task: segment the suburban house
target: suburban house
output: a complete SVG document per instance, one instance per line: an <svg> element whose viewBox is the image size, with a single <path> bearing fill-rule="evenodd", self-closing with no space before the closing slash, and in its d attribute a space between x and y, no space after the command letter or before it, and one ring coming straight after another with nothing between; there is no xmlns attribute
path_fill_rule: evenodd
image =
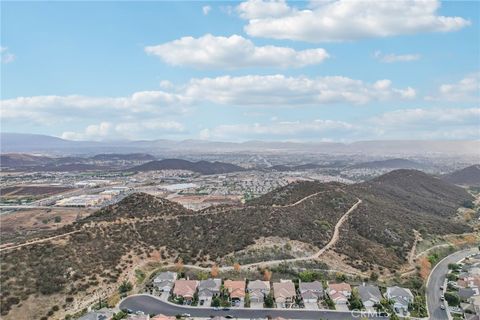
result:
<svg viewBox="0 0 480 320"><path fill-rule="evenodd" d="M363 284L363 285L359 286L358 288L358 292L362 302L367 311L374 311L374 306L375 304L379 304L382 298L382 294L377 286Z"/></svg>
<svg viewBox="0 0 480 320"><path fill-rule="evenodd" d="M328 294L329 296L335 304L340 305L345 305L348 303L348 299L351 295L352 291L352 289L350 285L344 282L340 283L338 283L328 284Z"/></svg>
<svg viewBox="0 0 480 320"><path fill-rule="evenodd" d="M299 291L303 301L305 304L318 302L319 299L323 297L324 293L324 291L322 283L318 281L310 282L301 282L300 280L299 287Z"/></svg>
<svg viewBox="0 0 480 320"><path fill-rule="evenodd" d="M409 289L396 286L392 287L387 287L386 294L386 298L393 301L394 303L393 307L396 313L403 315L408 315L408 308L409 304L413 302L413 295Z"/></svg>
<svg viewBox="0 0 480 320"><path fill-rule="evenodd" d="M143 315L130 314L132 315L128 315L126 319L129 320L150 320L150 316L148 314L146 315L141 314Z"/></svg>
<svg viewBox="0 0 480 320"><path fill-rule="evenodd" d="M197 280L187 280L181 279L183 280L176 280L174 284L174 286L173 293L176 298L180 298L181 297L185 300L189 301L193 300L196 291L199 283Z"/></svg>
<svg viewBox="0 0 480 320"><path fill-rule="evenodd" d="M160 273L154 278L153 283L157 290L161 292L166 292L170 293L174 285L174 283L177 278L177 274L176 272L172 272L168 271L170 272L162 272Z"/></svg>
<svg viewBox="0 0 480 320"><path fill-rule="evenodd" d="M458 293L459 298L460 296L461 301L466 301L471 298L471 297L479 294L478 289L478 288L473 289L471 288L459 288Z"/></svg>
<svg viewBox="0 0 480 320"><path fill-rule="evenodd" d="M269 294L270 292L270 282L268 281L254 280L256 281L251 281L248 283L247 290L249 294L251 304L252 303L257 304L263 304L265 296ZM261 306L257 305L257 308Z"/></svg>
<svg viewBox="0 0 480 320"><path fill-rule="evenodd" d="M222 280L218 278L214 278L216 279L209 279L200 281L198 288L198 297L199 305L204 306L210 306L212 301L213 297L220 295Z"/></svg>
<svg viewBox="0 0 480 320"><path fill-rule="evenodd" d="M227 291L229 295L230 299L231 302L233 306L243 306L245 297L245 294L246 284L245 280L233 281L235 280L226 280L224 283L224 287Z"/></svg>
<svg viewBox="0 0 480 320"><path fill-rule="evenodd" d="M280 282L273 283L273 292L275 300L277 307L282 308L289 308L294 304L296 296L296 292L294 283L290 280L280 280Z"/></svg>
<svg viewBox="0 0 480 320"><path fill-rule="evenodd" d="M150 320L174 320L177 318L174 316L166 316L162 314L160 314L150 318Z"/></svg>

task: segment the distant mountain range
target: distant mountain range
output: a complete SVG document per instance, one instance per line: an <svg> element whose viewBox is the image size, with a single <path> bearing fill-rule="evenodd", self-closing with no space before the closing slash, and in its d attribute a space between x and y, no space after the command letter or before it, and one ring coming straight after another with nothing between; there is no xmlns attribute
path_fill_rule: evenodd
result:
<svg viewBox="0 0 480 320"><path fill-rule="evenodd" d="M415 169L422 170L429 167L425 165L411 160L398 158L394 159L390 159L377 161L366 162L357 164L352 166L352 168L356 168L379 169Z"/></svg>
<svg viewBox="0 0 480 320"><path fill-rule="evenodd" d="M168 152L172 153L225 152L298 152L344 154L392 155L413 154L422 154L480 155L480 141L360 141L347 144L341 143L316 142L308 143L282 142L250 141L239 143L192 140L174 141L170 140L132 141L115 141L105 142L83 141L72 141L50 136L33 134L11 133L1 133L1 153L21 152L28 153L36 152L64 154L130 153L150 153L159 154Z"/></svg>
<svg viewBox="0 0 480 320"><path fill-rule="evenodd" d="M103 170L110 170L130 164L130 166L155 159L152 155L140 153L130 154L101 154L90 157L51 157L17 153L0 154L0 165L2 168L15 169L26 171L52 171L63 172L80 171Z"/></svg>
<svg viewBox="0 0 480 320"><path fill-rule="evenodd" d="M128 169L130 171L145 171L166 170L170 169L175 170L187 170L203 174L218 174L242 171L244 171L247 169L233 164L220 162L211 162L205 161L191 162L186 160L176 159L165 159L163 160L157 160L148 162Z"/></svg>
<svg viewBox="0 0 480 320"><path fill-rule="evenodd" d="M443 176L442 179L451 183L468 186L480 186L480 165L476 164L478 165L473 165L460 170L458 170Z"/></svg>

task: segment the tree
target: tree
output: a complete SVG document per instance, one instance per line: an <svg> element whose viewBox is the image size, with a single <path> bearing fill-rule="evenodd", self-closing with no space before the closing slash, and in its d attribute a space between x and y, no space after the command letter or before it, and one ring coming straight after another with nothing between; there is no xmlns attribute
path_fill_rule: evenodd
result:
<svg viewBox="0 0 480 320"><path fill-rule="evenodd" d="M449 306L458 306L460 303L460 298L457 293L447 292L444 295L445 299L448 303Z"/></svg>
<svg viewBox="0 0 480 320"><path fill-rule="evenodd" d="M373 271L370 275L370 279L372 282L376 282L377 281L379 277L378 273L374 272Z"/></svg>
<svg viewBox="0 0 480 320"><path fill-rule="evenodd" d="M121 284L119 288L119 293L122 294L127 293L127 292L132 290L133 286L132 283L126 280L124 280Z"/></svg>
<svg viewBox="0 0 480 320"><path fill-rule="evenodd" d="M448 281L457 281L458 279L457 275L453 274L454 273L450 273L446 275L448 276L447 277Z"/></svg>
<svg viewBox="0 0 480 320"><path fill-rule="evenodd" d="M461 266L455 263L452 263L448 264L448 269L455 271L459 271L461 268Z"/></svg>
<svg viewBox="0 0 480 320"><path fill-rule="evenodd" d="M211 273L211 276L215 278L216 277L219 275L219 269L217 265L213 265L211 268L210 275Z"/></svg>
<svg viewBox="0 0 480 320"><path fill-rule="evenodd" d="M112 320L120 320L125 318L126 316L127 318L127 313L123 311L118 311L120 312L116 313L112 316Z"/></svg>
<svg viewBox="0 0 480 320"><path fill-rule="evenodd" d="M361 310L363 307L362 301L360 299L357 289L354 289L349 299L349 305L351 310Z"/></svg>
<svg viewBox="0 0 480 320"><path fill-rule="evenodd" d="M400 318L394 313L391 314L389 319L392 320L400 320Z"/></svg>
<svg viewBox="0 0 480 320"><path fill-rule="evenodd" d="M463 203L463 207L471 209L475 208L474 207L474 202L473 204L472 200L465 200Z"/></svg>
<svg viewBox="0 0 480 320"><path fill-rule="evenodd" d="M307 270L300 272L298 276L299 276L299 279L303 282L311 282L317 279L317 273L313 271Z"/></svg>
<svg viewBox="0 0 480 320"><path fill-rule="evenodd" d="M211 306L214 307L220 307L221 303L221 302L220 298L215 296L212 300Z"/></svg>
<svg viewBox="0 0 480 320"><path fill-rule="evenodd" d="M273 308L274 304L274 299L272 293L270 292L265 298L264 304L265 302L265 307L269 308Z"/></svg>
<svg viewBox="0 0 480 320"><path fill-rule="evenodd" d="M55 216L54 221L56 223L60 223L62 220L63 219L59 216Z"/></svg>
<svg viewBox="0 0 480 320"><path fill-rule="evenodd" d="M241 266L238 262L234 264L233 267L235 271L236 272L240 272L241 268Z"/></svg>
<svg viewBox="0 0 480 320"><path fill-rule="evenodd" d="M264 282L265 281L270 281L272 276L272 272L270 270L266 269L265 269L263 273Z"/></svg>
<svg viewBox="0 0 480 320"><path fill-rule="evenodd" d="M182 258L178 258L176 263L175 264L175 269L179 272L181 272L182 271L184 267L183 260Z"/></svg>
<svg viewBox="0 0 480 320"><path fill-rule="evenodd" d="M325 303L329 309L334 310L335 310L335 304L331 298L327 295L326 295L324 299Z"/></svg>

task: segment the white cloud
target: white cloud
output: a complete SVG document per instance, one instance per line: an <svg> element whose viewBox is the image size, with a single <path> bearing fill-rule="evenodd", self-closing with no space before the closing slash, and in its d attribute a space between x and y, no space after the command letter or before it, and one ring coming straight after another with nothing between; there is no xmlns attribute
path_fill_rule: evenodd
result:
<svg viewBox="0 0 480 320"><path fill-rule="evenodd" d="M7 47L0 47L0 59L1 63L6 64L10 63L14 61L15 61L16 57L13 53L11 53Z"/></svg>
<svg viewBox="0 0 480 320"><path fill-rule="evenodd" d="M469 108L465 109L459 108L438 108L428 109L417 108L413 109L406 109L393 111L371 118L368 122L375 131L378 137L386 138L403 139L407 138L416 139L480 139L480 108Z"/></svg>
<svg viewBox="0 0 480 320"><path fill-rule="evenodd" d="M416 96L413 88L393 88L390 80L380 80L372 84L350 78L338 76L311 78L301 76L297 77L287 77L283 75L248 75L238 77L226 76L211 78L194 78L185 84L176 86L168 82L162 82L161 86L167 91L144 91L136 92L129 96L113 97L96 97L76 95L60 96L39 96L23 97L1 100L2 119L22 121L44 124L53 124L59 120L72 122L81 119L137 119L161 115L183 114L189 111L192 107L206 103L213 103L219 105L260 106L274 107L279 106L301 107L305 105L326 105L340 102L358 104L363 104L373 101L385 101L395 99L410 99Z"/></svg>
<svg viewBox="0 0 480 320"><path fill-rule="evenodd" d="M378 60L385 63L404 62L409 62L419 60L421 56L418 54L384 54L380 51L376 51L373 56Z"/></svg>
<svg viewBox="0 0 480 320"><path fill-rule="evenodd" d="M207 128L200 131L200 139L208 139L231 140L262 137L263 138L295 138L304 134L311 135L336 132L351 132L357 129L354 125L342 121L326 120L317 119L312 121L274 121L273 123L263 124L258 123L250 124L221 125L210 129Z"/></svg>
<svg viewBox="0 0 480 320"><path fill-rule="evenodd" d="M264 0L251 0L240 3L237 9L241 17L241 18L249 20L254 19L261 19L267 16L272 17L282 17L292 12L292 9L287 5L285 1L281 0L280 1L270 0L262 1Z"/></svg>
<svg viewBox="0 0 480 320"><path fill-rule="evenodd" d="M69 131L65 132L60 136L64 139L73 140L87 140L100 141L106 138L111 135L111 132L113 128L112 124L108 122L102 122L99 124L94 124L90 125L85 128L84 132L75 132Z"/></svg>
<svg viewBox="0 0 480 320"><path fill-rule="evenodd" d="M379 37L383 37L428 32L446 32L455 31L470 25L470 21L460 17L437 16L437 11L440 6L440 1L433 0L361 1L341 0L312 2L310 8L302 9L290 6L283 0L272 1L248 0L237 6L237 11L242 18L249 20L244 29L249 36L282 39L298 40L312 42L345 41Z"/></svg>
<svg viewBox="0 0 480 320"><path fill-rule="evenodd" d="M227 76L212 78L192 79L185 89L184 94L188 97L195 100L206 100L218 104L232 105L285 106L319 105L343 102L357 104L364 104L374 100L382 101L401 98L409 99L415 97L415 90L411 88L400 89L392 88L390 80L382 80L370 85L360 80L337 76L313 78L301 77L287 77L283 75L271 75L265 76L253 75L235 77Z"/></svg>
<svg viewBox="0 0 480 320"><path fill-rule="evenodd" d="M76 95L62 96L45 96L19 97L1 101L2 111L2 118L7 119L28 119L38 122L44 123L61 119L72 119L90 117L102 118L102 116L117 117L138 116L145 113L152 114L159 114L185 112L189 99L181 95L162 91L141 91L125 97L93 97Z"/></svg>
<svg viewBox="0 0 480 320"><path fill-rule="evenodd" d="M409 125L424 125L435 126L439 125L443 126L450 125L476 125L480 124L480 108L468 108L464 109L460 108L440 108L428 109L416 108L414 109L404 109L385 113L372 119L375 124L387 127L391 127Z"/></svg>
<svg viewBox="0 0 480 320"><path fill-rule="evenodd" d="M210 6L206 5L208 6L203 6L202 9L202 11L204 15L208 15L212 8L210 7L212 6Z"/></svg>
<svg viewBox="0 0 480 320"><path fill-rule="evenodd" d="M146 136L167 133L174 133L183 132L185 129L181 123L174 121L164 121L155 119L151 120L122 122L115 124L108 122L102 122L99 124L88 125L85 129L79 132L69 131L63 132L61 136L63 139L72 140L82 140L99 141L108 140L131 139L138 139Z"/></svg>
<svg viewBox="0 0 480 320"><path fill-rule="evenodd" d="M207 34L199 38L185 37L159 45L145 47L145 53L157 56L170 65L179 66L188 66L200 69L206 69L221 68L232 69L246 67L302 67L320 63L329 57L327 51L320 48L297 51L291 48L272 46L271 45L258 47L250 40L238 35L233 35L229 37L215 36Z"/></svg>
<svg viewBox="0 0 480 320"><path fill-rule="evenodd" d="M456 83L443 84L439 86L436 93L432 96L428 96L424 99L432 101L448 101L459 102L463 101L472 102L480 102L480 73L474 73L469 75L468 75Z"/></svg>

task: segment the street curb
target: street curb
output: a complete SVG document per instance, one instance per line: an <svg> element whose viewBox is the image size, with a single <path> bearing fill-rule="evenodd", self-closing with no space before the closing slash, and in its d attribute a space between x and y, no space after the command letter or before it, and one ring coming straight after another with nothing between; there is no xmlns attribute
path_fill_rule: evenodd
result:
<svg viewBox="0 0 480 320"><path fill-rule="evenodd" d="M475 247L472 247L458 251L455 252L448 255L438 262L430 272L430 273L427 279L426 285L426 289L428 289L428 287L430 280L431 276L434 272L438 265L442 264L441 263L452 255L460 253L465 251L469 251L475 249ZM428 290L426 290L425 295L426 302L427 308L427 315L428 315L427 319L430 319L430 315L428 305ZM446 310L447 314L449 314L448 310L447 312ZM459 261L464 259L465 258L459 260Z"/></svg>
<svg viewBox="0 0 480 320"><path fill-rule="evenodd" d="M351 314L353 310L346 311L326 309L318 309L314 310L306 309L300 309L268 308L237 308L233 307L229 310L242 310L265 311L296 311L309 312L316 311L325 312L329 312L346 313ZM216 311L211 307L200 307L196 306L180 305L173 303L169 301L162 300L158 297L150 294L132 294L122 299L117 305L119 309L121 303L128 298L138 296L147 296L164 303L177 307L187 309L185 310L192 309L200 309Z"/></svg>

